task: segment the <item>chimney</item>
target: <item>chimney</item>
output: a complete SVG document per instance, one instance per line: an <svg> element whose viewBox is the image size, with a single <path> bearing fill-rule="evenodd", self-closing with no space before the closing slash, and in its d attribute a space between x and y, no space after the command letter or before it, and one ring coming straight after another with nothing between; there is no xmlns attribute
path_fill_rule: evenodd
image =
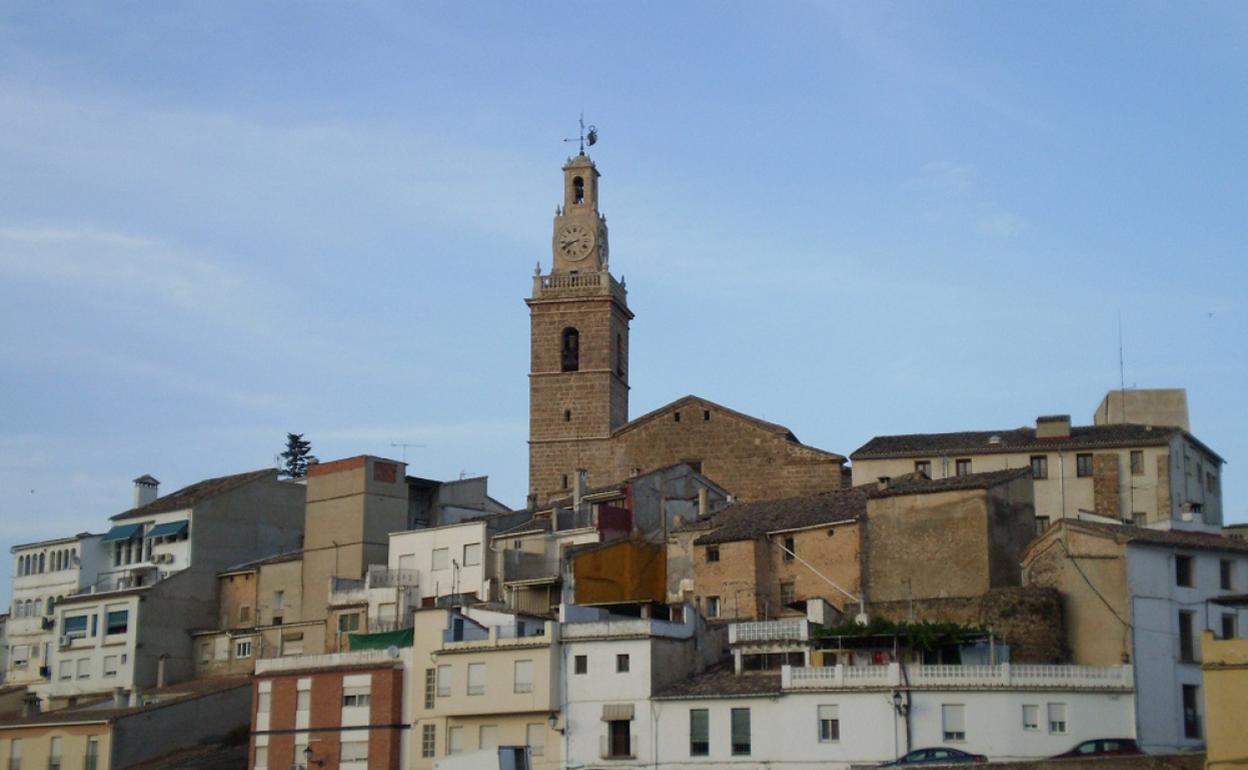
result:
<svg viewBox="0 0 1248 770"><path fill-rule="evenodd" d="M137 508L148 504L156 500L158 496L159 481L150 475L144 475L133 480L134 486L134 503L133 507Z"/></svg>
<svg viewBox="0 0 1248 770"><path fill-rule="evenodd" d="M699 518L705 517L708 513L709 505L709 490L704 487L699 487L698 492L697 514Z"/></svg>
<svg viewBox="0 0 1248 770"><path fill-rule="evenodd" d="M1070 415L1052 415L1036 417L1036 439L1069 438L1071 433Z"/></svg>
<svg viewBox="0 0 1248 770"><path fill-rule="evenodd" d="M38 694L28 691L24 695L22 701L22 717L32 717L38 715L41 710L41 703Z"/></svg>

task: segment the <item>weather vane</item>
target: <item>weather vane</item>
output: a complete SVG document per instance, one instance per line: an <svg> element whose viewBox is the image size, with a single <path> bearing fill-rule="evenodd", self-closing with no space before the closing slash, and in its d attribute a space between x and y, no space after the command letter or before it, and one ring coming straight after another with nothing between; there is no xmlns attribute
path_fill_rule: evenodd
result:
<svg viewBox="0 0 1248 770"><path fill-rule="evenodd" d="M584 155L585 145L592 146L597 142L597 130L595 126L591 125L586 127L583 118L583 113L581 113L579 121L580 131L579 136L575 138L565 138L563 142L579 142L580 148L580 154Z"/></svg>

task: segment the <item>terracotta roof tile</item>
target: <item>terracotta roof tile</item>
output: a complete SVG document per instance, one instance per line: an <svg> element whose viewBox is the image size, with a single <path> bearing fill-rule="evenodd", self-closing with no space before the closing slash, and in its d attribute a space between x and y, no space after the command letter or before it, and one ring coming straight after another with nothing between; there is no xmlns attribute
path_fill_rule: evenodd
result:
<svg viewBox="0 0 1248 770"><path fill-rule="evenodd" d="M159 513L186 509L206 500L234 490L252 482L266 478L277 479L277 470L270 468L204 480L183 488L173 493L160 497L148 504L112 516L111 520L116 520L146 516Z"/></svg>
<svg viewBox="0 0 1248 770"><path fill-rule="evenodd" d="M717 667L664 688L654 695L655 699L736 697L747 696L777 696L781 694L781 676L779 672L749 672L738 675L729 667Z"/></svg>
<svg viewBox="0 0 1248 770"><path fill-rule="evenodd" d="M696 539L695 544L710 544L751 539L769 532L802 528L855 520L865 515L868 486L862 486L813 495L733 504L723 509L708 519L713 531ZM708 520L702 520L690 526L702 528Z"/></svg>

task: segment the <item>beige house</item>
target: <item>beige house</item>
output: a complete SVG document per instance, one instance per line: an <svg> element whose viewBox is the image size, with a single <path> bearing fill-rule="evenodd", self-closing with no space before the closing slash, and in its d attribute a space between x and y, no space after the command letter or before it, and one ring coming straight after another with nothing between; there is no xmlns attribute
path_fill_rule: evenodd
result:
<svg viewBox="0 0 1248 770"><path fill-rule="evenodd" d="M1218 639L1212 632L1206 631L1201 636L1202 669L1205 693L1204 710L1206 716L1206 769L1213 770L1220 768L1248 768L1248 730L1244 730L1244 714L1248 712L1248 639Z"/></svg>
<svg viewBox="0 0 1248 770"><path fill-rule="evenodd" d="M1187 518L1218 526L1222 525L1221 476L1222 458L1181 427L1131 424L1071 425L1069 416L1038 417L1035 426L1005 430L877 436L851 454L853 483L857 485L917 472L935 480L981 472L1023 468L1031 469L1037 520L1041 528L1054 520L1089 512L1118 521L1145 524Z"/></svg>
<svg viewBox="0 0 1248 770"><path fill-rule="evenodd" d="M447 610L434 608L417 611L413 628L415 649L422 653L409 681L413 705L409 767L419 770L431 769L438 757L511 745L528 745L534 769L561 767L560 666L559 624L546 618L482 609Z"/></svg>

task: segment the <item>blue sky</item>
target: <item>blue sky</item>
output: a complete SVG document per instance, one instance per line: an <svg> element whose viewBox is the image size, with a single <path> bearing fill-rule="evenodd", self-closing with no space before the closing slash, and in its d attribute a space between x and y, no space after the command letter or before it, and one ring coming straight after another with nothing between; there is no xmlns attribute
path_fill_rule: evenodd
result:
<svg viewBox="0 0 1248 770"><path fill-rule="evenodd" d="M1070 413L1081 423L1118 379L1118 318L1122 318L1127 386L1188 388L1194 432L1225 456L1228 520L1248 520L1248 421L1243 404L1248 173L1248 10L1240 3L477 3L8 3L0 14L0 547L103 526L129 503L131 478L151 472L166 492L206 477L271 465L287 430L305 433L322 459L369 453L401 457L393 442L411 443L409 472L430 477L489 474L493 495L517 506L525 497L528 329L524 299L535 262L549 266L550 225L579 111L601 130L602 207L611 225L613 270L626 276L634 313L631 368L633 416L691 392L788 426L806 443L847 454L875 434L1025 426L1038 414Z"/></svg>

